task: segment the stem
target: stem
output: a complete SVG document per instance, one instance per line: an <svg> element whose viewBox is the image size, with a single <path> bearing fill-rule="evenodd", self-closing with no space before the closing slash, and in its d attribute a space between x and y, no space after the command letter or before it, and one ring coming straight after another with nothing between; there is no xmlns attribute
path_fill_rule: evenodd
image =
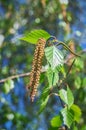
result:
<svg viewBox="0 0 86 130"><path fill-rule="evenodd" d="M74 55L79 57L81 56L75 53L63 42L56 40L53 42L58 42L57 46L61 45L61 44L67 49Z"/></svg>

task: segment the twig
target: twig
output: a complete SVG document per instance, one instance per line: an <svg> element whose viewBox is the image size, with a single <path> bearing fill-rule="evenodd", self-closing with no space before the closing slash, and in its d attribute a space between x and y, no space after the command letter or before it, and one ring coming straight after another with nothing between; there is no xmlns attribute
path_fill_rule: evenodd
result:
<svg viewBox="0 0 86 130"><path fill-rule="evenodd" d="M30 75L30 72L26 72L28 73L19 74L11 76L8 77L0 80L0 83L3 83L10 79L13 79L21 77L26 77ZM47 71L45 70L47 69L42 69L41 71L42 73Z"/></svg>

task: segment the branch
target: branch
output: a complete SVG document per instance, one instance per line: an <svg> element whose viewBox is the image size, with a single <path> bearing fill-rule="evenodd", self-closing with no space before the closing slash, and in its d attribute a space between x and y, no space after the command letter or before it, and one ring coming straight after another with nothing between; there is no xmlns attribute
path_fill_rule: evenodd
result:
<svg viewBox="0 0 86 130"><path fill-rule="evenodd" d="M26 77L30 75L30 72L26 72L28 73L19 74L11 76L8 77L0 80L0 83L3 83L10 79L12 80L13 79L21 77ZM41 73L46 72L46 69L42 69L41 72Z"/></svg>
<svg viewBox="0 0 86 130"><path fill-rule="evenodd" d="M3 83L10 79L13 79L21 77L26 77L30 75L30 72L26 72L28 73L19 74L11 76L8 77L0 80L0 83ZM67 61L70 60L76 56L73 56L69 58L65 61L65 63L69 62ZM41 71L41 73L48 71L47 70L47 68L43 68ZM85 52L86 52L86 50L83 50L78 53L81 54Z"/></svg>

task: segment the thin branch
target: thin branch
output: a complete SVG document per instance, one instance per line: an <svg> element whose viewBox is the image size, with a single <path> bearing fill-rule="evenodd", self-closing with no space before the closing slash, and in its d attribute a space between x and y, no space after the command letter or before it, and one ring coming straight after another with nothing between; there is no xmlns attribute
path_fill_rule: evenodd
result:
<svg viewBox="0 0 86 130"><path fill-rule="evenodd" d="M57 46L62 45L64 46L62 47L64 47L68 50L74 55L80 57L80 55L79 55L74 52L63 42L57 40L58 43Z"/></svg>
<svg viewBox="0 0 86 130"><path fill-rule="evenodd" d="M21 77L26 77L30 75L30 72L26 72L28 73L19 74L11 76L8 77L0 80L0 83L3 83L10 79L12 80L13 79ZM45 70L47 69L42 69L41 71L42 73L47 71Z"/></svg>

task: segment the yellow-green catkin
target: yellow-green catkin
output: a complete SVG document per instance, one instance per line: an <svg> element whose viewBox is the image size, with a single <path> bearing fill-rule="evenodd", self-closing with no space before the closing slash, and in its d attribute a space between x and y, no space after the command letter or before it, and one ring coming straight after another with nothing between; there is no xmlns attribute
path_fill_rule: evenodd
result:
<svg viewBox="0 0 86 130"><path fill-rule="evenodd" d="M41 72L42 65L42 61L44 54L44 50L46 42L46 40L42 38L40 38L37 43L35 51L33 60L32 69L30 76L30 81L28 85L27 86L28 90L29 88L30 93L30 97L32 102L34 101L34 98L36 94L38 85L39 85L40 76Z"/></svg>

